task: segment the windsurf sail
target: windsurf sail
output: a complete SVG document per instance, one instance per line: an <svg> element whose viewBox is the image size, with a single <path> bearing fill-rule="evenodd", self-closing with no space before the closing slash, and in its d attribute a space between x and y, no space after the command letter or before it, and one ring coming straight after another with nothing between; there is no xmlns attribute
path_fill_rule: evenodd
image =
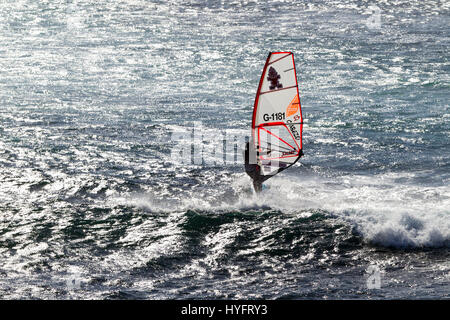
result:
<svg viewBox="0 0 450 320"><path fill-rule="evenodd" d="M265 176L273 175L286 168L293 165L303 155L302 148L302 136L303 122L293 52L273 52L268 55L262 74L255 99L252 122L252 140L256 151L257 161L261 168L261 174Z"/></svg>

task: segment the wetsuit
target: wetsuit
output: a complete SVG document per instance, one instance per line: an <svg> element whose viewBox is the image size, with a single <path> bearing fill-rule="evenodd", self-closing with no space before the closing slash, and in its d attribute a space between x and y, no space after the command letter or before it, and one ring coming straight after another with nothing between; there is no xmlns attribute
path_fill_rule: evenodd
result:
<svg viewBox="0 0 450 320"><path fill-rule="evenodd" d="M251 155L254 156L253 163L250 163L250 155L249 142L247 142L245 148L244 154L245 164L245 170L248 175L252 178L254 188L257 193L261 191L262 189L262 183L266 180L270 178L271 176L267 176L261 175L261 168L256 162L256 155Z"/></svg>

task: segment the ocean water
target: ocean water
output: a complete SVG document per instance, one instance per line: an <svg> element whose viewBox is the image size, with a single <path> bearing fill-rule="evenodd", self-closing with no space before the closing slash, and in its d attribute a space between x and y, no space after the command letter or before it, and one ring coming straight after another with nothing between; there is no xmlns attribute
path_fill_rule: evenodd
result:
<svg viewBox="0 0 450 320"><path fill-rule="evenodd" d="M5 299L444 299L450 298L450 88L449 41L450 7L447 1L222 1L64 1L4 0L0 8L0 298ZM172 138L176 132L202 126L201 132L244 137L249 134L253 103L260 74L269 51L294 51L304 120L304 157L293 167L267 181L267 188L259 195L252 194L251 183L238 160L212 164L173 160L173 149L181 145ZM194 150L206 142L194 141ZM191 150L190 139L181 144Z"/></svg>

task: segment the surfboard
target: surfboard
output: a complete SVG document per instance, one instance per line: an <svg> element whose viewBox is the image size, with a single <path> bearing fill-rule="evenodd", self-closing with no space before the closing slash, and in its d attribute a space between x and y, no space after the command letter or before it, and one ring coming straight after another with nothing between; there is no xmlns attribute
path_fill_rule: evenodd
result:
<svg viewBox="0 0 450 320"><path fill-rule="evenodd" d="M252 136L253 146L257 156L257 162L261 168L261 174L265 176L273 175L291 166L298 161L303 154L302 147L302 141L303 121L293 52L271 52L267 57L260 80L254 104L252 123Z"/></svg>

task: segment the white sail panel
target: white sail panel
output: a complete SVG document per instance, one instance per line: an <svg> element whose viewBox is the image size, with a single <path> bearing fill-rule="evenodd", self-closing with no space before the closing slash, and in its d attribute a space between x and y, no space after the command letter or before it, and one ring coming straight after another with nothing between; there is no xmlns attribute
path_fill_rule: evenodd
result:
<svg viewBox="0 0 450 320"><path fill-rule="evenodd" d="M259 98L259 104L258 109L255 120L257 125L264 123L272 122L277 121L285 121L287 116L286 112L288 107L292 101L297 95L297 91L296 87L288 89L272 92L265 94L261 94ZM276 114L281 112L281 115Z"/></svg>

